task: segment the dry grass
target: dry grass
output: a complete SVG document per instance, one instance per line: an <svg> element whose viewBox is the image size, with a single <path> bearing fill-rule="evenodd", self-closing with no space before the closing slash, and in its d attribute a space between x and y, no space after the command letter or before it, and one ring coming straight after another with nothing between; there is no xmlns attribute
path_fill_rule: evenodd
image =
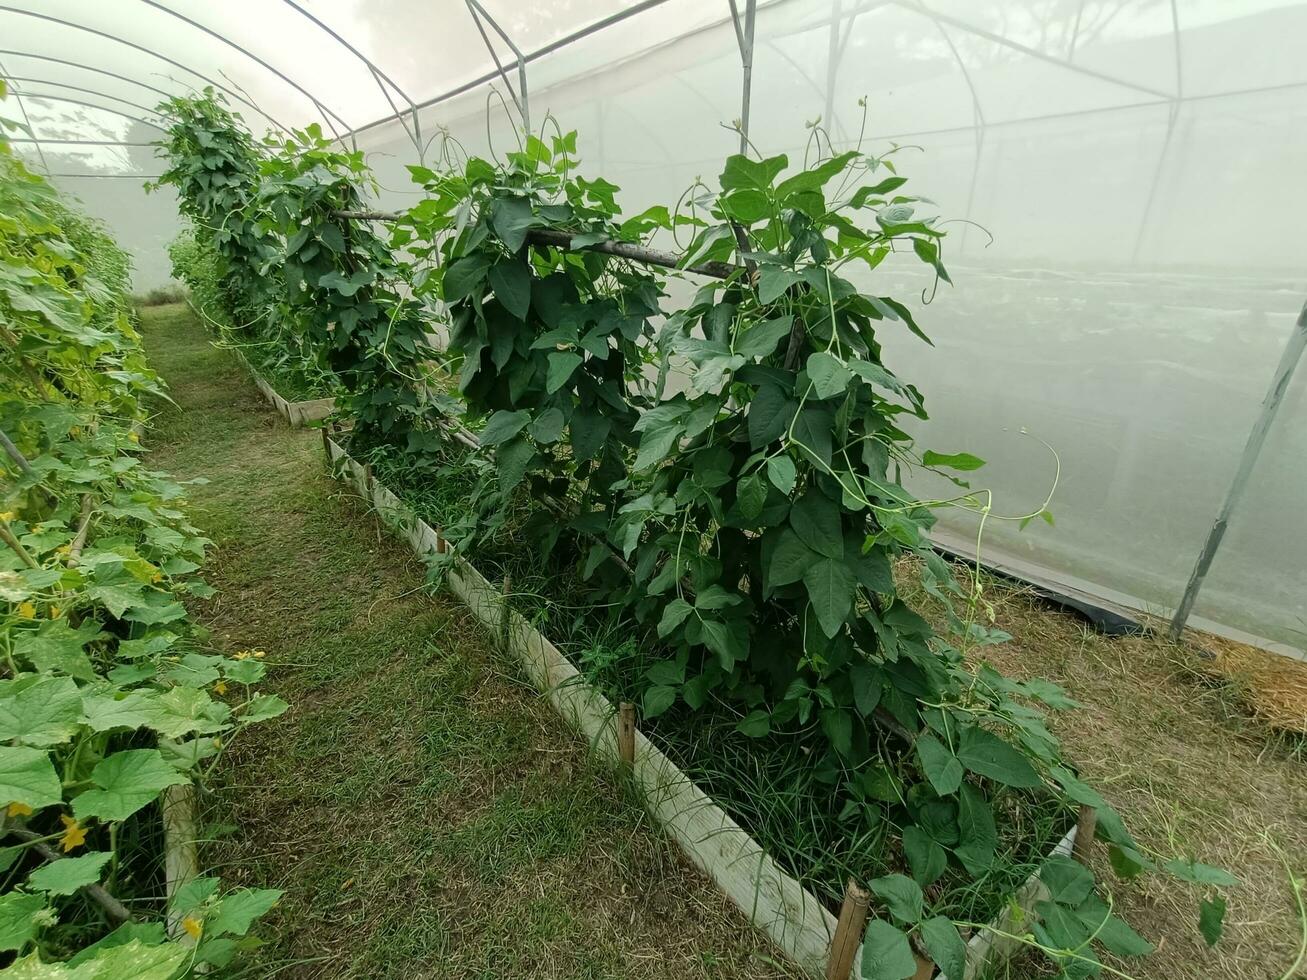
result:
<svg viewBox="0 0 1307 980"><path fill-rule="evenodd" d="M1232 685L1242 693L1244 703L1251 714L1266 727L1307 736L1307 662L1299 661L1210 634L1188 632L1184 638L1200 650L1199 669L1223 684Z"/></svg>
<svg viewBox="0 0 1307 980"><path fill-rule="evenodd" d="M1173 980L1282 980L1298 955L1304 927L1295 908L1284 859L1300 879L1307 876L1307 780L1301 743L1261 724L1244 709L1244 691L1212 680L1207 662L1191 650L1150 635L1112 638L1094 632L1084 621L1009 583L986 578L985 599L994 606L995 624L1015 637L1010 643L984 649L984 656L1000 671L1019 678L1042 676L1060 683L1083 707L1054 716L1050 727L1062 740L1066 754L1121 813L1137 838L1158 852L1192 857L1230 870L1241 882L1229 891L1225 936L1217 948L1208 949L1196 931L1200 891L1157 874L1125 883L1115 879L1100 848L1094 860L1098 880L1108 883L1119 912L1159 948L1145 960L1112 963L1132 976ZM1014 978L1044 975L1030 961L1018 961L1006 975Z"/></svg>
<svg viewBox="0 0 1307 980"><path fill-rule="evenodd" d="M216 827L202 858L229 883L280 887L286 896L259 930L269 941L243 976L394 978L765 978L791 975L757 932L656 832L622 780L591 762L585 750L492 648L471 617L449 598L429 594L419 565L324 473L318 433L282 427L231 360L211 349L190 317L157 307L144 315L151 355L181 406L158 419L155 462L184 477L204 476L212 482L192 489L192 511L217 544L207 568L221 596L198 611L221 648L263 647L272 670L267 688L286 697L293 709L279 721L251 729L233 749L205 812Z"/></svg>

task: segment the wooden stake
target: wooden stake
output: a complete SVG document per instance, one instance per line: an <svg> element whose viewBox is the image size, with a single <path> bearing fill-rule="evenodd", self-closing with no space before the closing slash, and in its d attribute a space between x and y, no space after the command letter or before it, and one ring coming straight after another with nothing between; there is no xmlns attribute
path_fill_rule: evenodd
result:
<svg viewBox="0 0 1307 980"><path fill-rule="evenodd" d="M634 705L629 702L621 702L617 718L617 744L619 759L627 765L633 765L635 752L635 712Z"/></svg>
<svg viewBox="0 0 1307 980"><path fill-rule="evenodd" d="M373 479L372 468L370 462L363 463L364 477L364 482L366 493L371 494L373 487Z"/></svg>
<svg viewBox="0 0 1307 980"><path fill-rule="evenodd" d="M90 494L84 494L81 501L80 520L77 532L69 550L69 562L75 562L83 550L88 539L92 517L94 516L93 500Z"/></svg>
<svg viewBox="0 0 1307 980"><path fill-rule="evenodd" d="M1097 819L1097 808L1081 804L1077 824L1077 832L1072 851L1073 858L1083 864L1088 863L1092 845L1095 836Z"/></svg>
<svg viewBox="0 0 1307 980"><path fill-rule="evenodd" d="M919 954L915 954L917 968L916 973L913 975L912 980L931 980L935 972L935 965L933 962Z"/></svg>
<svg viewBox="0 0 1307 980"><path fill-rule="evenodd" d="M331 466L330 438L329 427L324 423L321 429L321 434L325 459L328 466Z"/></svg>
<svg viewBox="0 0 1307 980"><path fill-rule="evenodd" d="M509 642L511 618L512 611L509 599L511 592L511 577L506 573L503 579L501 591L501 614L500 635L499 639L501 650L507 652L509 648Z"/></svg>
<svg viewBox="0 0 1307 980"><path fill-rule="evenodd" d="M869 893L850 878L847 884L844 898L830 950L826 973L826 980L848 980L851 972L856 951L861 941L869 904Z"/></svg>
<svg viewBox="0 0 1307 980"><path fill-rule="evenodd" d="M39 568L39 564L23 546L11 530L7 522L0 519L0 539L11 548L20 559L29 567L34 569Z"/></svg>
<svg viewBox="0 0 1307 980"><path fill-rule="evenodd" d="M197 835L195 821L195 788L190 783L166 788L161 800L161 809L165 838L165 890L170 901L179 890L198 875ZM166 919L168 935L179 940L185 935L182 925L182 916L172 912Z"/></svg>

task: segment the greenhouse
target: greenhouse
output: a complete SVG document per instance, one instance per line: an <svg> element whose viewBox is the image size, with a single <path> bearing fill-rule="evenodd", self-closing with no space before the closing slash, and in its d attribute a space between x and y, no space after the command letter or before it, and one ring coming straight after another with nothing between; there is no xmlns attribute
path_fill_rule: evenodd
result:
<svg viewBox="0 0 1307 980"><path fill-rule="evenodd" d="M1307 974L1307 523L1293 518L1307 471L1307 283L1299 248L1307 210L1307 4L1297 0L261 0L11 0L0 7L0 978L383 977L1290 980Z"/></svg>

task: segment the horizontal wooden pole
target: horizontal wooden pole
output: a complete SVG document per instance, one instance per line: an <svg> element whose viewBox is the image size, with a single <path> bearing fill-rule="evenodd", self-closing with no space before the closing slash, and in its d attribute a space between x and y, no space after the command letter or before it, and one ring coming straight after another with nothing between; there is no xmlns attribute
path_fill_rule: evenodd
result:
<svg viewBox="0 0 1307 980"><path fill-rule="evenodd" d="M578 250L597 252L651 265L681 270L681 257L674 253L625 242L602 241L574 247ZM572 240L576 236L569 232L546 229L532 229L527 232L527 242L534 245L573 249ZM728 279L747 272L745 267L725 262L707 262L688 267L682 270L719 279ZM364 210L339 210L331 212L333 216L349 220L395 221L403 217L402 213Z"/></svg>

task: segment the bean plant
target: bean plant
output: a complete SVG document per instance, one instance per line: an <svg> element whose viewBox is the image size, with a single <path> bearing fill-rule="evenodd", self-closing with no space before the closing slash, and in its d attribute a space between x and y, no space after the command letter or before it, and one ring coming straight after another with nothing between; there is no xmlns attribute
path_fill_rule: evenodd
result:
<svg viewBox="0 0 1307 980"><path fill-rule="evenodd" d="M206 88L201 94L170 98L156 108L169 123L167 137L157 145L167 164L157 184L173 186L178 196L179 208L191 225L169 249L173 275L188 286L192 304L229 345L240 348L254 367L273 378L291 397L330 394L336 379L322 370L287 308L294 297L284 295L280 287L285 244L259 199L265 150L246 130L239 114L230 112L222 95Z"/></svg>
<svg viewBox="0 0 1307 980"><path fill-rule="evenodd" d="M657 211L617 224L613 184L576 175L575 132L554 137L552 149L534 136L500 168L474 157L460 170L439 173L423 167L410 168L430 195L407 216L412 253L420 260L439 259L431 272L416 279L418 296L443 298L450 317L450 350L462 359L456 383L475 421L486 420L480 442L495 449L498 494L483 491L477 498L491 519L478 524L483 532L497 525L493 510L526 478L534 495L553 503L575 492L571 507L596 508L597 520L616 518L606 489L626 475L628 459L638 441L639 411L654 399L653 384L644 377L664 283L646 267L614 256L566 248L568 242L633 241L665 219ZM537 521L548 549L561 527L545 510Z"/></svg>
<svg viewBox="0 0 1307 980"><path fill-rule="evenodd" d="M251 328L267 320L269 293L265 265L278 257L279 246L252 206L259 184L260 149L237 115L229 110L222 95L207 88L200 95L175 97L162 102L156 109L170 124L166 139L158 145L168 165L157 183L175 188L181 213L192 221L194 237L210 246L218 258L224 309L210 314L226 313L235 319L236 325Z"/></svg>
<svg viewBox="0 0 1307 980"><path fill-rule="evenodd" d="M244 889L219 894L217 878L201 878L175 896L170 910L155 898L162 885L136 869L159 860L130 844L151 837L159 800L169 788L201 780L230 740L248 726L275 717L287 708L283 700L254 690L265 671L260 652L229 657L205 652L183 602L214 593L198 574L208 542L185 516L182 486L143 465L139 437L149 398L164 397L162 384L144 359L128 299L130 268L127 257L99 225L67 206L44 179L26 170L2 137L11 126L0 120L0 601L0 914L0 952L13 956L12 972L32 977L172 978L225 965L254 940L245 936L253 919L276 903L278 891ZM165 938L164 912L172 911L190 938L187 944Z"/></svg>
<svg viewBox="0 0 1307 980"><path fill-rule="evenodd" d="M900 424L904 417L926 419L923 397L881 359L884 331L901 329L928 340L905 303L860 286L889 257L902 252L947 283L942 231L887 156L845 151L792 173L787 157L729 157L715 187L696 187L690 216L655 208L622 223L611 183L577 177L574 133L547 145L534 135L500 167L476 157L444 172L412 168L430 196L408 213L417 255L440 258L418 291L443 298L452 320L451 351L463 358L458 384L473 413L486 418L481 443L495 452L501 505L516 491L533 495L548 546L565 530L580 536L581 572L657 634L665 653L644 678L643 717L653 719L679 701L692 710L733 713L744 738L780 734L799 741L850 825L889 827L902 871L870 882L888 912L869 926L863 976L899 980L916 974L915 946L951 976L963 975L964 943L956 924L928 909L946 877L983 881L995 867L1000 814L1038 793L1094 808L1116 870L1126 876L1156 866L1107 803L1065 763L1039 709L1071 707L1064 691L1048 681L1012 681L985 664L976 651L1007 638L978 617L979 594L961 589L926 537L938 506L977 504L960 475L984 464L973 455L920 450ZM1102 969L1090 942L1121 956L1142 955L1153 948L1105 905L1087 868L1059 856L1040 870L1050 893L1028 938L1074 977ZM663 283L626 259L594 249L688 226L696 230L679 263L718 273L655 330ZM947 632L939 633L900 596L893 570L906 555L917 559L924 587L946 610ZM959 488L952 500L918 501L899 479L908 468L943 469ZM1171 859L1171 874L1209 886L1231 883L1224 871Z"/></svg>
<svg viewBox="0 0 1307 980"><path fill-rule="evenodd" d="M364 207L371 177L361 153L336 150L316 125L268 145L274 151L262 165L258 202L270 217L270 227L285 240L280 272L290 330L343 387L342 410L355 423L352 446L361 453L376 445L393 445L419 457L441 445L434 424L443 402L432 382L429 364L436 353L419 305L401 294L400 268L387 241L363 223L343 216Z"/></svg>

